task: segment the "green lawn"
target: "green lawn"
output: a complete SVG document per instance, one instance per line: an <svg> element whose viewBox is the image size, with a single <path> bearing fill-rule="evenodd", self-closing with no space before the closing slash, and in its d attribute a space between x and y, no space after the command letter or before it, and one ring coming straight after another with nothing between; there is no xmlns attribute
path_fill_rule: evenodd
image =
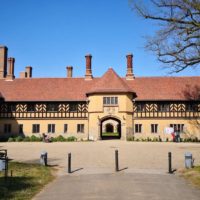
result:
<svg viewBox="0 0 200 200"><path fill-rule="evenodd" d="M200 188L200 166L196 166L193 168L189 169L185 169L180 172L181 176L182 176L192 183L194 185Z"/></svg>
<svg viewBox="0 0 200 200"><path fill-rule="evenodd" d="M117 132L104 132L103 131L102 136L119 136L119 133Z"/></svg>
<svg viewBox="0 0 200 200"><path fill-rule="evenodd" d="M32 199L32 197L40 191L44 186L55 178L54 174L53 176L54 169L49 167L45 167L38 164L29 164L13 162L9 162L9 176L6 181L5 181L3 172L0 172L0 199L2 199L7 200L5 199L14 200L27 200ZM11 169L13 172L13 177L10 177L10 173Z"/></svg>

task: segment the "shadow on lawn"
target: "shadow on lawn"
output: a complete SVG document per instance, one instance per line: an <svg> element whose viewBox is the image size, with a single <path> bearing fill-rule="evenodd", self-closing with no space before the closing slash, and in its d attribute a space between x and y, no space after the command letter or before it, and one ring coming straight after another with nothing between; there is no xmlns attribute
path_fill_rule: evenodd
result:
<svg viewBox="0 0 200 200"><path fill-rule="evenodd" d="M22 191L26 191L28 189L32 188L36 186L36 182L35 184L32 177L7 177L6 181L4 177L0 177L0 199L14 199L16 197L16 193ZM23 194L26 195L26 193Z"/></svg>

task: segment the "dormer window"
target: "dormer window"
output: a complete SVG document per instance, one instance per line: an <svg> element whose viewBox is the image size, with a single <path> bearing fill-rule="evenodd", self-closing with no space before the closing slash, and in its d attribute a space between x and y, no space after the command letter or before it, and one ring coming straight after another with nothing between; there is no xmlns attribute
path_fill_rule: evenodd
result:
<svg viewBox="0 0 200 200"><path fill-rule="evenodd" d="M103 105L118 105L118 97L103 97Z"/></svg>

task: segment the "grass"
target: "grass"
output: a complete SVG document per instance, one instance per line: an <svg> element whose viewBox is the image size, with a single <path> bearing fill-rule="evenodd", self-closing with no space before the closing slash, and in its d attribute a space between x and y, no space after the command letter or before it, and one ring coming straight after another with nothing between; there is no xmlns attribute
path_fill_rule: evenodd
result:
<svg viewBox="0 0 200 200"><path fill-rule="evenodd" d="M117 132L104 132L103 131L102 136L119 136L119 133Z"/></svg>
<svg viewBox="0 0 200 200"><path fill-rule="evenodd" d="M9 165L9 174L12 169L13 175L14 176L10 177L10 173L6 181L5 181L3 172L0 172L0 199L2 199L7 200L5 199L14 200L27 200L32 199L32 197L36 194L48 183L52 181L55 177L53 174L54 170L53 168L42 166L38 164L30 164L14 162L10 162Z"/></svg>
<svg viewBox="0 0 200 200"><path fill-rule="evenodd" d="M198 187L199 189L200 187L200 166L196 166L193 168L189 169L185 169L180 172L181 176L183 176L185 178L194 185Z"/></svg>

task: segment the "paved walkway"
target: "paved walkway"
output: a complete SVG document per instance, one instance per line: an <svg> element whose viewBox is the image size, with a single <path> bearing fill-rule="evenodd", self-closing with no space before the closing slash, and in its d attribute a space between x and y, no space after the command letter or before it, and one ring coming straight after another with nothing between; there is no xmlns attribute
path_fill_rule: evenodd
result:
<svg viewBox="0 0 200 200"><path fill-rule="evenodd" d="M102 200L166 200L199 200L200 194L200 190L196 189L190 185L183 179L175 175L161 174L131 173L121 172L117 172L119 173L99 174L73 175L69 175L61 176L55 181L49 185L39 194L33 199L38 200Z"/></svg>

